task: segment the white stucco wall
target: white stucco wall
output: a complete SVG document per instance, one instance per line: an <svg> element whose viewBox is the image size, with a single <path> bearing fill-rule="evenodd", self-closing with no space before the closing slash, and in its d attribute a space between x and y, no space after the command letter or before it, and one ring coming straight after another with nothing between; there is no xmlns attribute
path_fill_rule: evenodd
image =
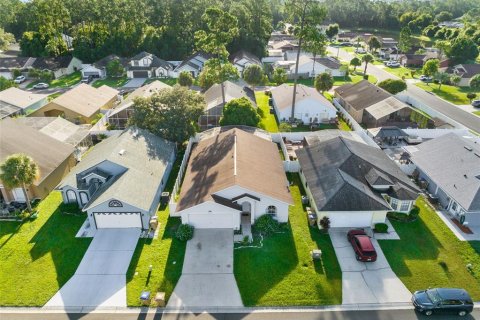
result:
<svg viewBox="0 0 480 320"><path fill-rule="evenodd" d="M305 99L296 103L295 112L295 118L302 120L306 124L310 124L310 118L314 119L317 118L319 123L323 120L329 120L336 117L336 109L332 106L327 106L320 103L314 99ZM275 101L274 102L275 110L276 110L279 121L285 121L290 118L291 114L291 106L285 108L281 110L277 108Z"/></svg>

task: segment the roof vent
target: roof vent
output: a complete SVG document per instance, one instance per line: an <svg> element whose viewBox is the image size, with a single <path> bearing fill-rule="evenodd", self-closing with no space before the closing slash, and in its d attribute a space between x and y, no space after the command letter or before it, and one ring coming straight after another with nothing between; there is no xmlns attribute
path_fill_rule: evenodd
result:
<svg viewBox="0 0 480 320"><path fill-rule="evenodd" d="M118 153L121 157L122 156L125 154L126 150L125 149L121 149Z"/></svg>
<svg viewBox="0 0 480 320"><path fill-rule="evenodd" d="M469 151L472 151L473 150L472 147L468 146L464 146L465 149Z"/></svg>

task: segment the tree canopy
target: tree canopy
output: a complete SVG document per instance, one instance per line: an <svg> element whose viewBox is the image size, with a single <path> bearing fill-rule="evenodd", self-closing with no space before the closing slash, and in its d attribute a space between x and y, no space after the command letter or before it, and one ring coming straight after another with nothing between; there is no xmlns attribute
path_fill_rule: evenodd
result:
<svg viewBox="0 0 480 320"><path fill-rule="evenodd" d="M479 54L479 50L477 44L471 39L464 37L459 37L452 41L450 49L447 52L448 57L452 59L456 63L464 63L471 60L475 60Z"/></svg>
<svg viewBox="0 0 480 320"><path fill-rule="evenodd" d="M187 71L182 71L179 75L177 82L180 86L189 87L193 84L194 80L194 79L191 73Z"/></svg>
<svg viewBox="0 0 480 320"><path fill-rule="evenodd" d="M6 78L2 76L0 76L0 91L2 91L11 87L14 87L15 85L14 81Z"/></svg>
<svg viewBox="0 0 480 320"><path fill-rule="evenodd" d="M234 99L230 101L224 106L223 111L223 115L220 121L220 125L224 126L227 125L243 125L257 127L261 120L261 118L254 107L249 99L243 97L238 99Z"/></svg>
<svg viewBox="0 0 480 320"><path fill-rule="evenodd" d="M428 76L432 76L438 71L439 65L439 60L437 59L429 59L424 65L422 69L423 74L427 75Z"/></svg>
<svg viewBox="0 0 480 320"><path fill-rule="evenodd" d="M278 85L280 85L286 82L287 80L287 74L285 70L282 68L278 67L274 69L272 76L272 80Z"/></svg>
<svg viewBox="0 0 480 320"><path fill-rule="evenodd" d="M382 46L380 41L376 36L372 36L368 39L367 44L368 46L370 51L374 52L381 48L381 46Z"/></svg>
<svg viewBox="0 0 480 320"><path fill-rule="evenodd" d="M254 86L258 85L262 82L264 78L264 74L263 70L260 66L255 64L252 64L247 66L243 72L243 78L247 83L253 87Z"/></svg>
<svg viewBox="0 0 480 320"><path fill-rule="evenodd" d="M405 81L401 80L389 79L385 79L387 80L382 81L377 85L382 88L388 92L394 95L407 89L407 85Z"/></svg>
<svg viewBox="0 0 480 320"><path fill-rule="evenodd" d="M164 89L148 98L143 98L139 97L134 100L133 116L129 119L129 125L134 125L146 129L159 136L177 143L182 143L185 141L197 131L197 125L198 119L203 112L206 106L203 95L198 94L184 87L176 85L172 88Z"/></svg>
<svg viewBox="0 0 480 320"><path fill-rule="evenodd" d="M113 59L107 63L106 68L107 74L112 77L122 77L125 72L125 70L119 59Z"/></svg>
<svg viewBox="0 0 480 320"><path fill-rule="evenodd" d="M478 74L471 78L469 84L471 88L478 90L480 90L480 74Z"/></svg>
<svg viewBox="0 0 480 320"><path fill-rule="evenodd" d="M326 72L324 72L316 76L315 81L315 87L317 91L321 91L322 92L330 90L333 86L334 80L331 74Z"/></svg>
<svg viewBox="0 0 480 320"><path fill-rule="evenodd" d="M350 61L350 65L354 66L354 71L356 71L356 68L359 66L361 66L362 62L358 57L355 57Z"/></svg>

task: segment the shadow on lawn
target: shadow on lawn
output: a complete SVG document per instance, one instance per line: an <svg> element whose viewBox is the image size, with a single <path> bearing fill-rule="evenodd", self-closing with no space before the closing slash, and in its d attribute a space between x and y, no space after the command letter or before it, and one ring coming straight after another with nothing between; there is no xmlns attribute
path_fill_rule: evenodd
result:
<svg viewBox="0 0 480 320"><path fill-rule="evenodd" d="M47 254L50 254L55 265L58 283L61 287L74 274L91 241L91 238L74 238L76 234L86 218L86 215L81 213L78 208L75 215L63 213L68 212L72 213L72 206L61 203L54 210L48 219L36 233L29 242L34 244L30 252L30 254L33 262ZM39 215L48 214L47 209L39 205ZM29 223L40 223L37 220Z"/></svg>
<svg viewBox="0 0 480 320"><path fill-rule="evenodd" d="M23 224L22 222L12 221L7 221L3 222L0 222L0 227L1 225L0 232L0 239L4 238L3 237L8 235L8 237L0 243L0 249L6 245L17 233L21 228Z"/></svg>

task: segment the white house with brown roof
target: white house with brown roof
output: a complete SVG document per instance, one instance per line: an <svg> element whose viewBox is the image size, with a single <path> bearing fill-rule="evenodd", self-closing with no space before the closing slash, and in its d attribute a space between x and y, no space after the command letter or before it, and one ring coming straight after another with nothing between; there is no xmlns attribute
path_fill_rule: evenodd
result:
<svg viewBox="0 0 480 320"><path fill-rule="evenodd" d="M298 72L301 75L307 77L313 77L321 73L328 73L335 77L344 76L346 71L342 70L340 61L332 57L313 57L306 55L301 55L299 59ZM296 62L290 67L289 74L295 74Z"/></svg>
<svg viewBox="0 0 480 320"><path fill-rule="evenodd" d="M337 110L326 98L313 88L312 88L299 84L297 86L295 111L294 118L301 121L306 124L328 123L335 120L337 116ZM287 121L291 116L292 106L293 86L286 84L284 84L271 90L273 106L279 121Z"/></svg>
<svg viewBox="0 0 480 320"><path fill-rule="evenodd" d="M171 209L171 215L182 217L182 223L192 225L196 228L230 228L238 230L241 224L254 224L259 217L266 214L271 214L280 222L287 222L289 205L293 203L288 187L288 183L277 147L272 141L237 128L232 128L199 141L193 148L186 171L178 202L175 211Z"/></svg>

